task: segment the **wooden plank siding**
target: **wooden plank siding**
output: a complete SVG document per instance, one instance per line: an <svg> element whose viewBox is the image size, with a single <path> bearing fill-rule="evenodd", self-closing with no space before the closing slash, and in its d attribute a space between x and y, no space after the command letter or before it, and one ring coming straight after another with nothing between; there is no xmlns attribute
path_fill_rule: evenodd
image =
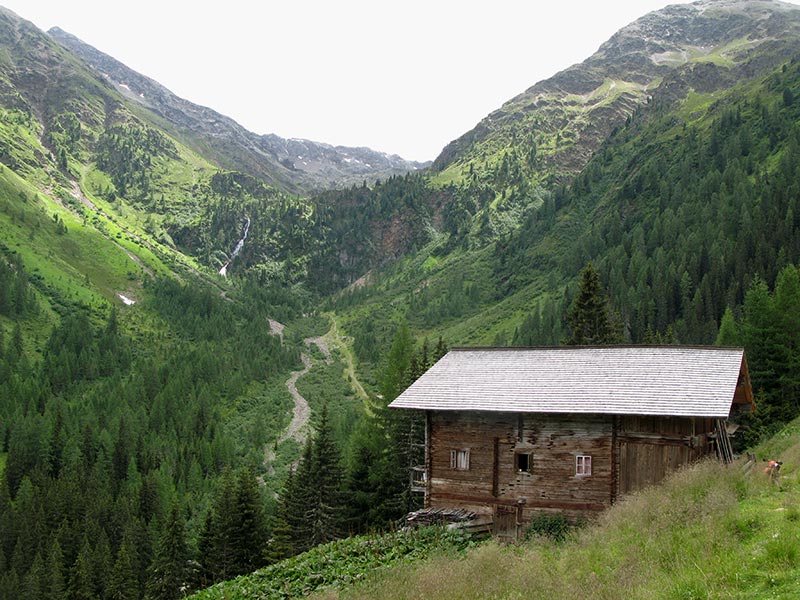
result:
<svg viewBox="0 0 800 600"><path fill-rule="evenodd" d="M426 505L430 507L462 507L478 513L492 514L505 532L509 529L509 515L516 511L519 526L540 512L559 512L572 519L593 514L608 507L621 495L661 481L669 471L698 459L713 450L707 435L713 431L713 419L707 418L588 414L563 414L430 411L428 415L428 490ZM576 475L576 455L591 455L591 476ZM453 451L469 451L469 469L458 469L453 466ZM528 454L529 471L519 471L515 457L518 452Z"/></svg>
<svg viewBox="0 0 800 600"><path fill-rule="evenodd" d="M433 412L430 419L430 494L428 500L430 506L461 506L477 512L496 512L500 506L521 506L521 520L528 521L537 511L552 510L575 516L604 509L612 503L612 439L613 417L609 415L524 414L467 412L462 413ZM468 471L451 468L451 450L469 450L470 462ZM592 476L575 476L575 466L577 454L592 455ZM518 472L514 458L517 452L527 453L532 457L529 472Z"/></svg>
<svg viewBox="0 0 800 600"><path fill-rule="evenodd" d="M677 417L659 417L624 415L619 417L619 425L617 436L619 463L618 494L623 495L660 482L669 472L699 459L714 450L709 443L708 434L714 431L713 419L707 418Z"/></svg>

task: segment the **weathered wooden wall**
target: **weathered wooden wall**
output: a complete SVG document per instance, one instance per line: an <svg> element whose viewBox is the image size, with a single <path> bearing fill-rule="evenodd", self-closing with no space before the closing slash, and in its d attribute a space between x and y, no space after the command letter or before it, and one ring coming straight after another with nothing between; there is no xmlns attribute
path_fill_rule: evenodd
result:
<svg viewBox="0 0 800 600"><path fill-rule="evenodd" d="M460 506L479 513L492 513L505 530L513 522L526 522L539 512L559 512L571 518L593 514L610 506L619 496L660 481L672 470L696 460L713 451L708 434L714 431L713 420L701 418L558 414L526 414L479 412L431 412L428 418L428 505L434 507ZM578 476L575 472L575 457L579 454L592 456L592 476ZM469 470L459 470L451 467L451 450L469 450ZM532 458L529 473L516 470L515 454L519 452L529 453Z"/></svg>
<svg viewBox="0 0 800 600"><path fill-rule="evenodd" d="M520 518L526 522L534 513L549 510L576 516L604 509L611 504L613 488L612 457L612 417L605 415L520 415L509 413L433 413L431 418L429 470L430 476L429 505L434 506L465 506L477 512L497 512L498 506L520 506ZM453 470L450 465L450 450L470 449L470 468L466 471ZM592 456L592 476L575 476L575 456L580 453ZM531 453L532 461L530 472L518 472L515 467L515 452Z"/></svg>
<svg viewBox="0 0 800 600"><path fill-rule="evenodd" d="M710 444L708 434L714 431L713 419L682 417L650 417L626 415L618 417L617 440L619 445L618 458L618 494L626 494L659 482L672 470L695 461L714 450Z"/></svg>

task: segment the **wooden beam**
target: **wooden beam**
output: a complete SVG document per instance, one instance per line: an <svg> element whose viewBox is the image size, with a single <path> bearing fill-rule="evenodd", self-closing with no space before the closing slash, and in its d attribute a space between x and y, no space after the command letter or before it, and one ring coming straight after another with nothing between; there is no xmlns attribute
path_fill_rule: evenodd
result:
<svg viewBox="0 0 800 600"><path fill-rule="evenodd" d="M437 503L443 501L454 501L471 504L489 506L493 505L510 506L518 506L522 504L515 499L505 498L494 498L490 496L482 495L472 495L441 493L437 493L434 499ZM589 502L582 502L562 500L541 500L528 498L523 506L526 508L542 508L584 510L601 511L609 507L603 503Z"/></svg>
<svg viewBox="0 0 800 600"><path fill-rule="evenodd" d="M499 494L499 438L495 437L493 441L493 471L492 494L496 498Z"/></svg>
<svg viewBox="0 0 800 600"><path fill-rule="evenodd" d="M617 440L621 442L634 443L645 443L657 445L684 445L690 447L692 444L692 436L683 436L658 433L636 432L622 432L617 434Z"/></svg>

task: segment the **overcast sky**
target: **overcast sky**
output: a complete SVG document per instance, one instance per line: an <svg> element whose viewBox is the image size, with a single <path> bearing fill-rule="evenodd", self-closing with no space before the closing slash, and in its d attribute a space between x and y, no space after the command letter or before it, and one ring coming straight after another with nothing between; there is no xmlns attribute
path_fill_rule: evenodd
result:
<svg viewBox="0 0 800 600"><path fill-rule="evenodd" d="M480 119L526 88L589 56L617 30L651 10L673 3L666 0L587 1L495 0L479 3L462 0L408 0L389 2L378 0L229 0L221 2L82 0L0 0L3 5L45 30L56 25L164 85L180 96L228 115L252 131L351 146L364 146L416 160L432 160L449 141L471 129Z"/></svg>

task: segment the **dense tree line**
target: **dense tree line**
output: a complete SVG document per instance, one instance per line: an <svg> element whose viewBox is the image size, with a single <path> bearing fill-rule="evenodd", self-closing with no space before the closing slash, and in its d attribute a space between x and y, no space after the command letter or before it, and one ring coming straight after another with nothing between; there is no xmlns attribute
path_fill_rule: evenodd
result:
<svg viewBox="0 0 800 600"><path fill-rule="evenodd" d="M614 134L570 185L557 188L539 209L531 212L522 229L497 244L495 255L495 274L501 296L527 285L537 273L558 272L568 280L589 260L593 260L623 320L625 335L635 342L643 341L649 332L663 334L669 329L676 340L686 343L712 343L725 307L741 304L753 276L772 282L781 268L800 259L800 221L797 217L800 167L800 105L786 102L782 90L800 91L800 66L794 62L765 81L711 107L708 116L692 124L677 125L674 107L656 103L635 116L628 125ZM543 240L559 243L570 239L569 250L556 254L543 250L552 247Z"/></svg>
<svg viewBox="0 0 800 600"><path fill-rule="evenodd" d="M430 226L434 216L450 199L450 190L433 190L421 174L408 174L403 176L394 176L371 187L355 186L349 189L325 192L314 198L314 219L313 236L321 243L309 262L309 277L321 293L330 293L346 286L372 268L398 258L420 247L430 239Z"/></svg>
<svg viewBox="0 0 800 600"><path fill-rule="evenodd" d="M202 210L190 223L178 218L170 220L169 233L175 241L206 263L217 267L224 263L242 234L244 220L249 217L251 224L247 242L237 260L237 269L262 281L305 281L317 292L329 293L347 285L370 268L399 257L429 241L431 221L450 195L449 190L433 190L421 175L394 176L371 187L365 185L322 193L310 199L295 198L281 192L252 177L234 172L219 172L195 191L202 200Z"/></svg>
<svg viewBox="0 0 800 600"><path fill-rule="evenodd" d="M773 290L759 277L755 277L745 295L743 306L728 308L724 314L717 339L717 344L741 346L745 347L751 380L756 397L757 412L745 423L752 427L748 433L748 441L756 441L760 435L774 432L778 426L800 415L800 318L800 272L797 267L791 265L783 268L779 274Z"/></svg>
<svg viewBox="0 0 800 600"><path fill-rule="evenodd" d="M15 319L27 316L37 310L37 305L33 288L29 282L28 276L21 259L15 255L5 256L0 253L0 315Z"/></svg>
<svg viewBox="0 0 800 600"><path fill-rule="evenodd" d="M252 177L236 172L218 172L197 190L202 209L190 224L175 219L169 224L170 233L175 241L204 262L217 268L229 260L230 254L243 235L245 220L250 220L247 240L230 271L255 277L265 284L272 282L292 282L305 278L309 256L316 246L312 239L312 209L308 200L292 197Z"/></svg>
<svg viewBox="0 0 800 600"><path fill-rule="evenodd" d="M115 123L105 129L99 137L94 151L97 167L109 175L114 185L113 193L108 195L113 199L117 194L135 202L149 199L153 189L152 172L156 162L162 156L177 158L177 148L169 138L135 118L130 118L126 121Z"/></svg>
<svg viewBox="0 0 800 600"><path fill-rule="evenodd" d="M24 335L0 336L0 456L5 464L0 477L0 598L176 598L218 573L233 574L247 571L262 562L267 504L250 461L260 460L261 448L275 431L262 430L260 440L236 440L224 425L233 405L252 383L292 369L298 364L296 352L284 347L265 327L252 327L251 315L258 318L271 309L257 304L269 295L238 294L236 300L225 300L213 292L167 279L148 283L144 306L164 322L146 324L164 333L131 335L121 330L118 313L112 309L100 323L87 309L76 308L66 313L43 348L41 361L31 362L23 350ZM224 548L236 548L231 558L225 554Z"/></svg>
<svg viewBox="0 0 800 600"><path fill-rule="evenodd" d="M390 410L387 405L446 353L445 343L440 339L435 348L430 349L426 341L417 350L407 324L401 323L397 328L391 346L382 359L380 381L380 403L373 407L372 414L365 415L348 442L344 452L335 444L326 406L322 410L313 437L308 440L297 468L290 473L279 495L266 556L269 561L274 562L342 536L392 528L410 511L421 507L422 495L412 490L413 468L424 464L424 419L411 411Z"/></svg>

